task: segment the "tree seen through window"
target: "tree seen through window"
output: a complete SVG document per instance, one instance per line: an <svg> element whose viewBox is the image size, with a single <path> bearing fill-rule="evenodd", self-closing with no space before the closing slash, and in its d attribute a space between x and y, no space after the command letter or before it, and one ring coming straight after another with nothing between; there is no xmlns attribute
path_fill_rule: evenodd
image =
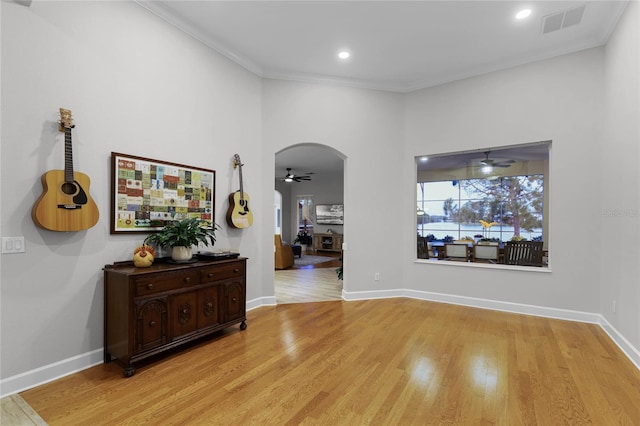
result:
<svg viewBox="0 0 640 426"><path fill-rule="evenodd" d="M418 235L425 236L431 234L438 239L450 236L456 239L481 237L494 238L505 241L515 237L530 239L542 239L544 191L544 175L533 175L509 176L474 179L467 179L433 182L421 182L417 184L418 198ZM493 226L486 227L480 221Z"/></svg>

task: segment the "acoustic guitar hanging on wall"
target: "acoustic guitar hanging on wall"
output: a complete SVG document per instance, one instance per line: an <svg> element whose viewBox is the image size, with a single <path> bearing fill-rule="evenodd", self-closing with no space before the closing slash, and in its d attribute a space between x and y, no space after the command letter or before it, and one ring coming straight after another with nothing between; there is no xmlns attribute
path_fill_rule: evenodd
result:
<svg viewBox="0 0 640 426"><path fill-rule="evenodd" d="M86 174L73 171L72 140L71 130L75 127L72 121L72 114L70 110L60 108L60 115L59 130L65 134L65 170L51 170L42 175L43 193L36 202L32 210L32 217L36 225L45 229L56 231L77 231L89 229L95 225L99 218L99 211L94 201L89 194L90 179Z"/></svg>
<svg viewBox="0 0 640 426"><path fill-rule="evenodd" d="M239 168L239 181L240 187L239 191L229 194L229 206L226 218L228 225L235 228L247 228L251 226L253 222L253 214L249 207L249 196L243 189L242 167L243 165L238 154L234 154L233 168Z"/></svg>

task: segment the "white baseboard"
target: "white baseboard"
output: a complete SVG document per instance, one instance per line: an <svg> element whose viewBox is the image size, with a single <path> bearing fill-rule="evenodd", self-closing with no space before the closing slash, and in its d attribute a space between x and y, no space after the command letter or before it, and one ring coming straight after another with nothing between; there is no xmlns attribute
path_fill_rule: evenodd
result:
<svg viewBox="0 0 640 426"><path fill-rule="evenodd" d="M598 314L498 301L476 298L404 289L391 290L356 292L341 291L344 300L349 301L404 297L422 300L460 305L478 308L582 322L599 324L607 334L640 371L640 352L626 339L602 316ZM99 364L103 362L103 349L101 348L10 377L0 381L0 398L20 392L52 381ZM247 302L247 311L263 306L273 306L277 304L274 296L253 299Z"/></svg>
<svg viewBox="0 0 640 426"><path fill-rule="evenodd" d="M601 315L601 321L599 324L602 328L609 336L627 356L636 367L640 370L640 351L637 349L623 336L603 317Z"/></svg>
<svg viewBox="0 0 640 426"><path fill-rule="evenodd" d="M246 302L246 310L249 311L257 308L263 306L273 306L277 305L276 298L275 296L269 296L265 297L256 298Z"/></svg>
<svg viewBox="0 0 640 426"><path fill-rule="evenodd" d="M41 385L57 379L86 369L99 364L103 362L103 349L101 348L63 360L7 378L0 381L0 398L7 396Z"/></svg>
<svg viewBox="0 0 640 426"><path fill-rule="evenodd" d="M478 308L543 317L580 322L598 324L640 371L640 352L600 314L538 306L453 295L405 289L356 292L342 291L342 298L347 301L363 300L387 298L404 297L422 300L466 306Z"/></svg>

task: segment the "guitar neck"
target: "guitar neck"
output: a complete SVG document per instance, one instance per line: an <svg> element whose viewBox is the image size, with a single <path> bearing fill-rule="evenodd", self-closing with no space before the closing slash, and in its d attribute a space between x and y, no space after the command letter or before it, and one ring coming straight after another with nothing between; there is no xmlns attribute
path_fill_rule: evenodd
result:
<svg viewBox="0 0 640 426"><path fill-rule="evenodd" d="M73 182L74 180L73 160L72 147L72 143L71 128L65 128L65 182Z"/></svg>
<svg viewBox="0 0 640 426"><path fill-rule="evenodd" d="M240 197L242 201L244 198L243 184L242 169L242 164L238 164L239 170L239 175L240 193Z"/></svg>

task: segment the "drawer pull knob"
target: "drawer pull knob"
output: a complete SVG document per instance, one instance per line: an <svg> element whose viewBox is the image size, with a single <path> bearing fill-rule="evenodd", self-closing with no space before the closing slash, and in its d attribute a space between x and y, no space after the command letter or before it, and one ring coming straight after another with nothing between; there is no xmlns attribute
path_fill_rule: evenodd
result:
<svg viewBox="0 0 640 426"><path fill-rule="evenodd" d="M232 302L236 302L237 299L234 297L232 298Z"/></svg>
<svg viewBox="0 0 640 426"><path fill-rule="evenodd" d="M208 273L207 276L209 278L211 278L215 275L212 273Z"/></svg>
<svg viewBox="0 0 640 426"><path fill-rule="evenodd" d="M150 327L154 327L156 325L156 321L150 321L149 324Z"/></svg>
<svg viewBox="0 0 640 426"><path fill-rule="evenodd" d="M234 272L237 273L239 272L239 269L238 268L234 268Z"/></svg>
<svg viewBox="0 0 640 426"><path fill-rule="evenodd" d="M185 283L189 283L190 281L190 277L185 277L184 280Z"/></svg>
<svg viewBox="0 0 640 426"><path fill-rule="evenodd" d="M153 284L149 283L147 286L147 289L151 290L152 288L153 290Z"/></svg>

